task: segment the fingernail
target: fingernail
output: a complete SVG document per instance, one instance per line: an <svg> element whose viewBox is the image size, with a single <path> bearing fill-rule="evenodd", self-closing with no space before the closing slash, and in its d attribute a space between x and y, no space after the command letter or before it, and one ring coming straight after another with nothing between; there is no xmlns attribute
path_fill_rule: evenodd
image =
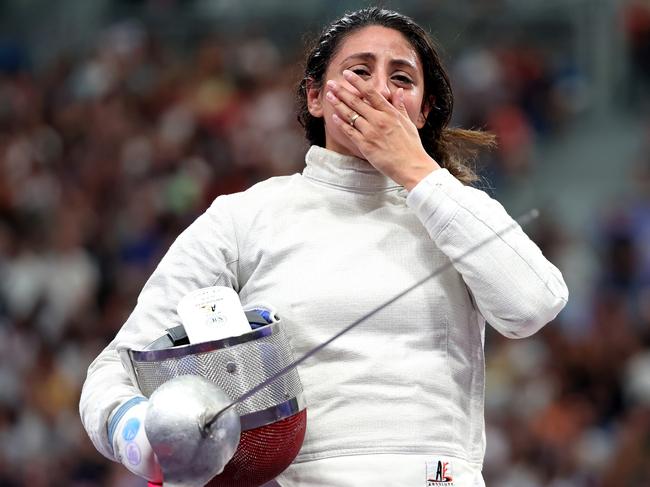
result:
<svg viewBox="0 0 650 487"><path fill-rule="evenodd" d="M343 121L335 114L333 114L332 117L333 121L337 123L341 123Z"/></svg>
<svg viewBox="0 0 650 487"><path fill-rule="evenodd" d="M332 102L336 100L336 98L332 92L330 91L329 90L326 94L326 98Z"/></svg>
<svg viewBox="0 0 650 487"><path fill-rule="evenodd" d="M328 87L332 88L336 88L337 85L336 84L333 80L328 80L326 84L327 84Z"/></svg>
<svg viewBox="0 0 650 487"><path fill-rule="evenodd" d="M352 71L348 70L344 70L343 72L343 76L347 79L349 80L353 78L354 77L354 73Z"/></svg>

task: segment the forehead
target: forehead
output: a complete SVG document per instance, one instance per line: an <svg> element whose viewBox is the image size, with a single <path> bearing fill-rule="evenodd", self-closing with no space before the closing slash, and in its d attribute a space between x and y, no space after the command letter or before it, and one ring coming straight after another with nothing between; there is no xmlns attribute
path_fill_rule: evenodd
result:
<svg viewBox="0 0 650 487"><path fill-rule="evenodd" d="M420 61L417 52L403 34L393 29L380 26L368 26L352 33L343 40L330 64L339 63L348 57L357 53L372 53L379 57L385 56L389 59L401 58L412 62L420 68Z"/></svg>

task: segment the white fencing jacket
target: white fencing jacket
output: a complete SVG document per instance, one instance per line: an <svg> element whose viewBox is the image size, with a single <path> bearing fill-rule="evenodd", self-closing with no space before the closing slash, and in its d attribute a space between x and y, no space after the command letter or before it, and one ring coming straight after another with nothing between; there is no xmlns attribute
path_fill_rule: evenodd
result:
<svg viewBox="0 0 650 487"><path fill-rule="evenodd" d="M333 343L298 367L309 411L306 437L297 464L354 455L364 458L377 454L443 455L481 466L484 454L484 326L486 321L505 336L516 338L530 336L555 317L567 301L568 292L561 275L498 203L482 191L463 185L444 169L434 171L409 192L365 162L314 146L307 153L304 173L267 179L244 192L217 198L208 210L178 237L146 284L129 319L114 339L90 366L80 402L81 418L91 439L101 454L113 458L107 435L107 419L115 408L138 393L123 369L115 349L124 346L141 349L180 321L175 310L181 297L196 289L214 285L229 285L237 291L244 306L270 302L278 311L297 358L374 308L436 270L443 271Z"/></svg>

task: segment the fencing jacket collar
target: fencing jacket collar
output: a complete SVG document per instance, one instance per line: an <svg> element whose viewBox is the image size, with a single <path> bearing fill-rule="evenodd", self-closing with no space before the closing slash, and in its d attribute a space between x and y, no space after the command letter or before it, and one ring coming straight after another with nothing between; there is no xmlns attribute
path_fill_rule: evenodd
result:
<svg viewBox="0 0 650 487"><path fill-rule="evenodd" d="M342 155L318 146L311 146L306 155L306 167L303 171L303 176L324 184L358 192L373 192L394 190L401 188L396 182L381 173L366 161L352 156Z"/></svg>

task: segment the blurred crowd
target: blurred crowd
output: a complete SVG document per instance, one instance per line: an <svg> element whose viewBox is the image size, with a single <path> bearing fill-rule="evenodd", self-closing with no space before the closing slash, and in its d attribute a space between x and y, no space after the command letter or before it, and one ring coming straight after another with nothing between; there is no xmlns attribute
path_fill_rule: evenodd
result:
<svg viewBox="0 0 650 487"><path fill-rule="evenodd" d="M489 485L510 487L559 486L650 486L650 325L650 156L650 130L643 154L635 168L629 195L615 202L611 200L588 237L580 240L553 222L546 221L539 225L533 235L545 254L562 269L571 292L569 304L557 319L533 337L520 341L505 340L494 333L488 337L486 420L488 446L484 472Z"/></svg>
<svg viewBox="0 0 650 487"><path fill-rule="evenodd" d="M46 66L33 67L20 45L0 46L0 486L141 486L142 481L98 455L83 432L76 407L88 364L113 337L134 306L139 290L171 242L217 195L239 191L264 178L301 171L306 146L295 118L294 93L300 74L300 53L281 50L264 36L206 37L192 49L173 48L159 41L135 20L109 26L84 53L63 54ZM577 486L650 485L650 310L650 136L638 162L634 188L625 199L611 203L587 235L577 235L546 219L532 232L546 254L569 278L572 302L557 320L531 339L510 342L493 333L487 337L488 379L487 411L488 441L485 475L488 486ZM449 62L457 97L456 124L486 127L499 135L500 148L480 162L489 183L496 193L535 164L534 146L557 137L585 108L580 73L567 60L525 43L466 49ZM643 28L634 23L634 39L643 39ZM641 57L640 69L647 69L647 57Z"/></svg>

